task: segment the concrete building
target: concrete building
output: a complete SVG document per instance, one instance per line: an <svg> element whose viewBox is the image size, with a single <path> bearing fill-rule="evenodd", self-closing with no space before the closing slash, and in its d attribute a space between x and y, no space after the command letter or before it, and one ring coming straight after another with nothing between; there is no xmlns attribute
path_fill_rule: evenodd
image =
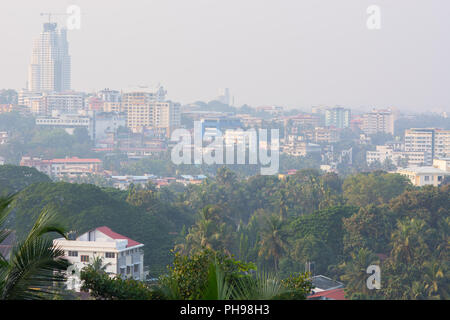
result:
<svg viewBox="0 0 450 320"><path fill-rule="evenodd" d="M107 102L121 102L121 92L120 92L116 90L110 90L109 87L98 92L97 95L102 101Z"/></svg>
<svg viewBox="0 0 450 320"><path fill-rule="evenodd" d="M425 165L428 160L426 152L420 151L399 151L395 149L392 145L381 145L377 146L375 151L366 151L366 161L368 165L374 162L384 163L386 160L390 160L394 165L399 166L403 163L407 163L407 166L420 166Z"/></svg>
<svg viewBox="0 0 450 320"><path fill-rule="evenodd" d="M19 165L24 166L33 167L42 172L54 178L60 178L65 177L72 178L94 174L102 173L102 161L99 159L83 159L76 157L60 159L56 159L44 160L40 158L26 157L22 157Z"/></svg>
<svg viewBox="0 0 450 320"><path fill-rule="evenodd" d="M397 172L398 173L407 177L408 177L412 184L419 187L427 185L439 186L443 181L446 175L449 175L449 173L434 167L425 166L423 167L410 167L402 169L398 169Z"/></svg>
<svg viewBox="0 0 450 320"><path fill-rule="evenodd" d="M69 134L73 134L75 128L86 128L92 140L94 137L94 122L92 121L94 114L92 112L85 114L63 114L56 110L51 113L51 116L45 117L43 116L36 118L36 125L41 126L49 127L64 128Z"/></svg>
<svg viewBox="0 0 450 320"><path fill-rule="evenodd" d="M281 115L282 114L284 110L282 106L277 106L273 105L271 106L262 106L256 107L256 111L259 112L263 112L268 113L273 116Z"/></svg>
<svg viewBox="0 0 450 320"><path fill-rule="evenodd" d="M320 154L321 150L321 149L320 145L315 144L306 142L296 141L284 145L282 148L282 152L289 155L296 156L305 156L309 154Z"/></svg>
<svg viewBox="0 0 450 320"><path fill-rule="evenodd" d="M227 105L231 105L231 101L230 92L229 88L222 88L224 89L219 89L219 95L217 98L217 100L223 104Z"/></svg>
<svg viewBox="0 0 450 320"><path fill-rule="evenodd" d="M350 127L351 114L351 110L340 107L335 107L337 108L331 108L326 110L325 113L325 126L331 126L342 129L342 128L346 128Z"/></svg>
<svg viewBox="0 0 450 320"><path fill-rule="evenodd" d="M444 158L440 159L434 159L433 162L433 167L434 167L447 172L450 172L450 158Z"/></svg>
<svg viewBox="0 0 450 320"><path fill-rule="evenodd" d="M121 102L104 102L103 107L103 111L105 112L124 113L125 111L125 109L123 107Z"/></svg>
<svg viewBox="0 0 450 320"><path fill-rule="evenodd" d="M180 104L169 101L163 101L166 91L161 88L156 92L136 91L122 94L122 108L127 114L127 126L134 132L141 132L145 129L152 129L159 133L163 133L168 137L172 131L180 126L181 118Z"/></svg>
<svg viewBox="0 0 450 320"><path fill-rule="evenodd" d="M3 145L8 143L8 136L9 138L8 132L4 131L0 131L0 145Z"/></svg>
<svg viewBox="0 0 450 320"><path fill-rule="evenodd" d="M127 122L126 119L126 115L122 113L106 113L100 112L102 113L94 113L94 128L93 139L96 144L101 143L101 141L107 138L111 134L115 134L120 127L126 127Z"/></svg>
<svg viewBox="0 0 450 320"><path fill-rule="evenodd" d="M372 112L367 113L363 115L363 120L362 131L367 134L386 133L394 135L394 123L395 117L391 110L379 110L373 109Z"/></svg>
<svg viewBox="0 0 450 320"><path fill-rule="evenodd" d="M33 44L31 60L28 73L28 91L33 92L58 92L69 91L71 87L71 58L68 51L67 33L65 29L57 30L57 23L44 23L43 30L38 38L34 40Z"/></svg>
<svg viewBox="0 0 450 320"><path fill-rule="evenodd" d="M317 143L335 143L339 141L339 134L338 129L337 129L333 127L316 127L314 130L314 141Z"/></svg>
<svg viewBox="0 0 450 320"><path fill-rule="evenodd" d="M446 157L450 156L450 130L445 130L433 128L414 128L405 130L405 151L422 151L427 153L427 158L426 165L431 165L434 158L441 157Z"/></svg>
<svg viewBox="0 0 450 320"><path fill-rule="evenodd" d="M67 288L79 291L81 283L79 277L79 272L86 266L92 263L95 258L101 258L106 267L105 271L112 277L118 275L124 278L130 278L136 280L145 280L144 265L144 257L143 244L115 232L105 226L103 226L87 232L81 235L74 240L68 240L61 238L53 240L54 246L64 250L65 257L72 265L68 270L68 275Z"/></svg>

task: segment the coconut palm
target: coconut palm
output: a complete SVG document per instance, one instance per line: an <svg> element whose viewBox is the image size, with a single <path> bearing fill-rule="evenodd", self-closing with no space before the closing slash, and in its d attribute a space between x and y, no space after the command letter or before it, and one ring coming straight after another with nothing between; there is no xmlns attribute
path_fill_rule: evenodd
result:
<svg viewBox="0 0 450 320"><path fill-rule="evenodd" d="M340 267L344 272L341 278L346 284L346 292L349 293L360 292L364 294L369 294L369 290L367 289L366 282L368 276L366 272L368 266L374 264L378 264L378 257L372 253L368 248L362 248L358 251L351 252L351 261L343 263Z"/></svg>
<svg viewBox="0 0 450 320"><path fill-rule="evenodd" d="M111 265L111 262L109 262L105 264L103 258L99 256L95 256L97 257L94 257L92 263L89 265L91 265L93 270L97 272L102 273L106 272L106 268L110 265Z"/></svg>
<svg viewBox="0 0 450 320"><path fill-rule="evenodd" d="M264 230L259 244L260 248L258 255L266 259L272 259L273 261L274 269L277 274L279 261L283 255L286 251L285 236L282 229L282 223L281 219L277 216L274 215L267 218L265 230Z"/></svg>
<svg viewBox="0 0 450 320"><path fill-rule="evenodd" d="M55 215L44 209L37 219L30 232L12 248L10 257L7 261L4 257L0 255L0 300L19 300L42 299L53 293L56 288L56 284L65 281L65 271L70 264L63 257L65 252L59 248L54 247L51 239L45 235L54 232L65 237L64 229L55 221ZM6 199L0 199L0 227L5 223L8 213L6 209L13 199L11 197ZM8 236L9 232L5 229L0 228L0 243Z"/></svg>

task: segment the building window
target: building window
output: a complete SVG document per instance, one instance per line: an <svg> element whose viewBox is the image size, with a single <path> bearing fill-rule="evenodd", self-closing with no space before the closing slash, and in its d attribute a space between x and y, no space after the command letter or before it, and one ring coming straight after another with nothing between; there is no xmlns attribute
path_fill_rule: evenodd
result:
<svg viewBox="0 0 450 320"><path fill-rule="evenodd" d="M131 270L131 267L129 266L127 266L127 274L130 274Z"/></svg>
<svg viewBox="0 0 450 320"><path fill-rule="evenodd" d="M81 262L89 262L89 256L85 255L81 255L80 259L81 257Z"/></svg>
<svg viewBox="0 0 450 320"><path fill-rule="evenodd" d="M79 256L78 255L78 251L68 251L68 256L75 257Z"/></svg>
<svg viewBox="0 0 450 320"><path fill-rule="evenodd" d="M429 181L429 176L425 176L424 179L424 181Z"/></svg>
<svg viewBox="0 0 450 320"><path fill-rule="evenodd" d="M125 273L125 268L120 268L120 274L124 275Z"/></svg>
<svg viewBox="0 0 450 320"><path fill-rule="evenodd" d="M106 252L105 255L106 258L115 258L115 253L111 252Z"/></svg>
<svg viewBox="0 0 450 320"><path fill-rule="evenodd" d="M134 266L134 273L138 273L139 271L139 265L137 264L135 265Z"/></svg>

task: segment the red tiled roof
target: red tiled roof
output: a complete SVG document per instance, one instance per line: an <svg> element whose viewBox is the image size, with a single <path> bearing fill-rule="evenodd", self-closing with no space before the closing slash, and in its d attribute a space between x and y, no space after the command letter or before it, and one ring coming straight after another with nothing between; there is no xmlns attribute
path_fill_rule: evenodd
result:
<svg viewBox="0 0 450 320"><path fill-rule="evenodd" d="M99 159L83 159L75 157L70 158L58 159L44 160L44 162L53 163L99 163L103 162Z"/></svg>
<svg viewBox="0 0 450 320"><path fill-rule="evenodd" d="M130 247L137 246L135 245L140 245L142 244L138 242L127 237L117 233L113 231L108 227L104 226L94 229L103 233L113 239L127 239L128 241L127 248Z"/></svg>
<svg viewBox="0 0 450 320"><path fill-rule="evenodd" d="M345 297L345 295L344 288L337 288L339 289L335 289L319 292L310 296L308 296L308 299L324 297L324 298L336 300L347 300Z"/></svg>

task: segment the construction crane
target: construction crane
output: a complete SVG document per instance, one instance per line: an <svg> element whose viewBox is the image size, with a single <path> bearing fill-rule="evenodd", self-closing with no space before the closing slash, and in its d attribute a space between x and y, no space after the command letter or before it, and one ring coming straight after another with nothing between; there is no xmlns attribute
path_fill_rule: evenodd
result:
<svg viewBox="0 0 450 320"><path fill-rule="evenodd" d="M40 16L48 16L49 23L51 23L51 17L54 16L65 16L68 14L64 13L40 13Z"/></svg>

